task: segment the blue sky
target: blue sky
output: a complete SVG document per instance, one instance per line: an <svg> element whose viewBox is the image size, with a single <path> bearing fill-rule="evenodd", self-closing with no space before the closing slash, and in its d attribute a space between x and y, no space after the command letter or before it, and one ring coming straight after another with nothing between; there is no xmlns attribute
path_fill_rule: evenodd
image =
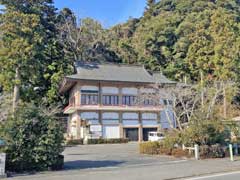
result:
<svg viewBox="0 0 240 180"><path fill-rule="evenodd" d="M108 27L112 26L116 24L125 22L129 17L139 17L143 14L146 2L146 0L55 0L55 4L58 9L61 9L65 7L72 9L79 18L90 17L95 19L99 21L103 24L104 27Z"/></svg>

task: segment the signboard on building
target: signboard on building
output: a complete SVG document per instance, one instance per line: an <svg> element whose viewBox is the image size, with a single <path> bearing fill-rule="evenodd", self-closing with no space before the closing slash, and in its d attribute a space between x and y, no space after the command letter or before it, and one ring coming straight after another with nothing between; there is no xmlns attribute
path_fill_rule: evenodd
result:
<svg viewBox="0 0 240 180"><path fill-rule="evenodd" d="M6 177L5 170L6 155L5 153L0 153L0 177Z"/></svg>
<svg viewBox="0 0 240 180"><path fill-rule="evenodd" d="M91 125L90 127L90 131L93 132L101 132L102 130L102 126L100 125Z"/></svg>
<svg viewBox="0 0 240 180"><path fill-rule="evenodd" d="M102 136L102 126L100 125L90 125L90 130L92 138L98 138Z"/></svg>

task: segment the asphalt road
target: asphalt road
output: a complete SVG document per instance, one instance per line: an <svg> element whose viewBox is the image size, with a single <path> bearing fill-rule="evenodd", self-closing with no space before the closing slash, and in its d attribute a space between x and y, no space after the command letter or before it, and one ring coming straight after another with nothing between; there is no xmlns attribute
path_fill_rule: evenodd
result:
<svg viewBox="0 0 240 180"><path fill-rule="evenodd" d="M199 161L186 159L180 159L164 156L156 156L142 155L138 153L138 144L134 143L128 144L106 145L93 145L70 147L64 151L65 161L65 170L54 172L46 172L34 174L17 175L7 179L12 180L76 180L80 179L85 180L137 180L156 179L161 180L178 179L187 179L184 177L189 177L198 176L206 174L213 174L228 171L240 170L240 161L232 162L226 159L203 160ZM240 174L230 174L234 178ZM214 178L216 177L206 177L209 178ZM197 178L203 178L202 176Z"/></svg>
<svg viewBox="0 0 240 180"><path fill-rule="evenodd" d="M226 179L231 180L239 180L240 178L240 172L238 171L236 172L223 173L210 175L200 177L190 178L186 180L228 180Z"/></svg>

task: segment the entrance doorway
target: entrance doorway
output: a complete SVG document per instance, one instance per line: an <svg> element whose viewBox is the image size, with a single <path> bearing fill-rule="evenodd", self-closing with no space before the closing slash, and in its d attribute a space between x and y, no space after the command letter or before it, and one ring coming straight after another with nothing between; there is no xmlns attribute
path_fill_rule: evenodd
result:
<svg viewBox="0 0 240 180"><path fill-rule="evenodd" d="M157 128L143 128L143 141L148 141L148 133L153 131L154 132L158 131L157 130Z"/></svg>
<svg viewBox="0 0 240 180"><path fill-rule="evenodd" d="M128 138L129 141L138 141L138 128L125 128L125 137Z"/></svg>

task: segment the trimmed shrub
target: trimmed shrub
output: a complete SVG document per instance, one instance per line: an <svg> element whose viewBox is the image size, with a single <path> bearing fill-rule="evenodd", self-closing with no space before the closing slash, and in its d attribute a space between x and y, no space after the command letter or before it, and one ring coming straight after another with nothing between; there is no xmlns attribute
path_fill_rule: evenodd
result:
<svg viewBox="0 0 240 180"><path fill-rule="evenodd" d="M161 146L159 153L165 155L172 155L172 151L173 149L172 148L168 148L163 146L162 148Z"/></svg>
<svg viewBox="0 0 240 180"><path fill-rule="evenodd" d="M162 142L144 142L139 144L139 150L141 154L156 155L160 154L163 155L171 155L177 157L190 157L190 156L187 150L183 150L180 148L166 148Z"/></svg>
<svg viewBox="0 0 240 180"><path fill-rule="evenodd" d="M200 146L200 158L204 159L211 158L224 158L225 156L225 152L224 148L219 145L220 144L214 144L216 145L208 146L209 145Z"/></svg>
<svg viewBox="0 0 240 180"><path fill-rule="evenodd" d="M142 142L144 143L140 143L139 146L139 150L141 154L149 154L151 155L158 154L160 153L161 145L159 142Z"/></svg>
<svg viewBox="0 0 240 180"><path fill-rule="evenodd" d="M87 145L88 144L115 144L128 143L128 139L124 138L109 139L105 139L99 138L101 139L88 139Z"/></svg>
<svg viewBox="0 0 240 180"><path fill-rule="evenodd" d="M64 165L64 156L63 155L59 155L56 161L53 165L51 165L50 169L55 171L58 170L62 170Z"/></svg>
<svg viewBox="0 0 240 180"><path fill-rule="evenodd" d="M66 145L69 146L79 145L83 145L83 139L73 139L71 140L67 140Z"/></svg>
<svg viewBox="0 0 240 180"><path fill-rule="evenodd" d="M172 150L172 154L173 156L178 158L183 157L191 157L191 156L187 150L183 150L180 148L176 148Z"/></svg>
<svg viewBox="0 0 240 180"><path fill-rule="evenodd" d="M58 164L60 164L59 157L63 150L63 129L61 123L49 112L41 108L30 105L20 106L17 110L14 116L11 115L4 124L3 123L0 130L1 134L1 138L6 142L6 146L5 151L7 153L6 166L6 170L11 171L17 172L30 171L39 171L46 170L50 169Z"/></svg>

